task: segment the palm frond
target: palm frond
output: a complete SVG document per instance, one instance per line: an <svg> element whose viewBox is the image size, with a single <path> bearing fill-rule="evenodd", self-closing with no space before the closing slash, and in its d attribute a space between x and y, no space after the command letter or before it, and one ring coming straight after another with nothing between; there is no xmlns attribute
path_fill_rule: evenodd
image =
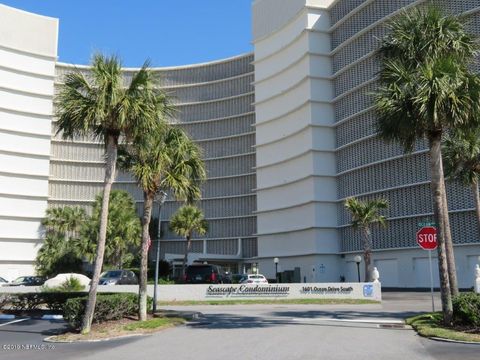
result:
<svg viewBox="0 0 480 360"><path fill-rule="evenodd" d="M380 211L388 208L388 200L380 198L368 201L361 201L353 197L345 199L345 207L350 213L352 217L352 226L356 228L367 228L371 226L371 224L377 223L380 225L385 226L386 222L386 219L384 215L379 214Z"/></svg>
<svg viewBox="0 0 480 360"><path fill-rule="evenodd" d="M389 33L382 42L379 52L383 61L382 69L379 74L380 86L374 94L375 108L377 115L377 130L381 138L398 142L403 145L406 151L412 151L418 138L429 138L446 130L462 127L466 128L479 125L479 117L471 115L479 112L480 85L477 76L471 74L468 68L478 51L477 39L466 30L464 24L460 18L442 13L439 9L430 6L425 8L417 8L404 12L389 24Z"/></svg>

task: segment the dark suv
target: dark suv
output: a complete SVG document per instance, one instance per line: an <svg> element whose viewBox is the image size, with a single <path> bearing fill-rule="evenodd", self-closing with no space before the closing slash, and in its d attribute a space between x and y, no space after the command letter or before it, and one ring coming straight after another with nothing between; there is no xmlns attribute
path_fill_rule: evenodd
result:
<svg viewBox="0 0 480 360"><path fill-rule="evenodd" d="M202 284L209 283L213 284L224 283L229 283L231 282L227 275L221 266L209 264L195 264L187 267L185 277L185 283L192 284Z"/></svg>

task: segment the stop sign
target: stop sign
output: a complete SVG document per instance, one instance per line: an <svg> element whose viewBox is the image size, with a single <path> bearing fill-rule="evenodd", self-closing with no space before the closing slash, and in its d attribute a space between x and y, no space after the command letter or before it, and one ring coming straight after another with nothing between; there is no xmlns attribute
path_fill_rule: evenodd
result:
<svg viewBox="0 0 480 360"><path fill-rule="evenodd" d="M437 248L437 231L435 227L431 226L427 226L422 228L417 232L416 236L416 240L418 244L422 249L427 250L433 250Z"/></svg>

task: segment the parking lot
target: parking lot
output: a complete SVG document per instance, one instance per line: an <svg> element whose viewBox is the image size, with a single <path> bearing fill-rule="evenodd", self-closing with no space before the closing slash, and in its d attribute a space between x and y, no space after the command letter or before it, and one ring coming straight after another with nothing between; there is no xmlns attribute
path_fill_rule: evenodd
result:
<svg viewBox="0 0 480 360"><path fill-rule="evenodd" d="M71 344L47 343L42 340L66 327L63 321L32 318L20 318L13 320L0 320L0 359L129 359L138 358L191 359L320 359L443 359L478 360L480 345L470 345L439 342L421 338L412 330L398 326L390 327L384 325L399 324L405 316L430 310L428 293L386 293L382 305L242 305L186 307L170 307L171 309L199 311L204 315L187 325L161 331L153 335L120 339L115 341Z"/></svg>

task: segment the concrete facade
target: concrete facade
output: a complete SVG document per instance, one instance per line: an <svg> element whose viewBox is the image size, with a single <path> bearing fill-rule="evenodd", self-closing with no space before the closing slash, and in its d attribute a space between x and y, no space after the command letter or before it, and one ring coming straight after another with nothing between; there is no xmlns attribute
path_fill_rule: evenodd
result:
<svg viewBox="0 0 480 360"><path fill-rule="evenodd" d="M357 269L353 259L362 248L360 234L350 226L351 219L343 204L347 197L354 196L364 200L383 196L389 201L388 228L373 230L374 263L381 273L382 285L390 287L429 287L428 254L417 247L415 240L418 223L432 221L433 216L426 142L419 141L413 154L405 157L399 144L386 144L375 136L371 92L376 88L376 74L381 67L375 53L382 36L386 34L386 22L404 9L428 3L424 1L339 0L335 1L308 0L288 1L256 0L253 5L253 29L255 64L258 236L260 270L270 276L274 271L273 257L279 256L281 270L299 266L304 280L311 281L338 281L340 276L349 282L357 279ZM461 287L472 287L474 270L480 250L472 197L468 188L456 183L448 183L449 205L458 271ZM468 16L470 30L480 34L479 19L480 1L440 1L429 1L451 12ZM433 267L438 275L436 261Z"/></svg>
<svg viewBox="0 0 480 360"><path fill-rule="evenodd" d="M9 279L31 272L34 259L42 241L40 223L47 208L49 169L51 138L52 105L57 47L58 20L28 13L0 5L0 168L0 275Z"/></svg>
<svg viewBox="0 0 480 360"><path fill-rule="evenodd" d="M179 109L176 124L184 128L204 150L208 172L201 205L211 226L207 236L194 240L191 260L212 261L230 266L236 271L254 267L271 279L275 276L274 256L280 258L279 271L300 269L302 282L322 282L355 281L357 276L353 257L361 252L361 237L350 225L350 218L342 203L349 196L369 199L381 196L389 199L388 228L373 230L374 261L385 287L428 287L428 254L417 247L415 240L418 223L432 221L432 211L426 142L419 141L413 154L406 157L398 144L386 144L376 137L370 93L374 90L380 64L375 54L380 39L386 32L385 23L405 8L424 5L425 0L257 0L252 3L254 53L204 64L156 69L163 77L163 87L173 95ZM74 66L56 62L57 21L0 5L0 158L0 276L11 277L32 272L32 262L41 243L40 221L47 206L73 205L88 208L102 188L103 174L102 145L85 138L68 142L55 135L52 123L52 89L61 83L63 74ZM480 249L471 190L451 182L447 189L460 286L471 287ZM181 258L185 242L168 231L168 220L180 204L169 198L162 213L163 227L162 256L171 260ZM430 0L453 13L466 15L472 32L480 34L480 0ZM131 176L119 172L114 187L129 191L142 210L142 195ZM127 78L134 69L124 69ZM88 67L75 66L89 72Z"/></svg>

